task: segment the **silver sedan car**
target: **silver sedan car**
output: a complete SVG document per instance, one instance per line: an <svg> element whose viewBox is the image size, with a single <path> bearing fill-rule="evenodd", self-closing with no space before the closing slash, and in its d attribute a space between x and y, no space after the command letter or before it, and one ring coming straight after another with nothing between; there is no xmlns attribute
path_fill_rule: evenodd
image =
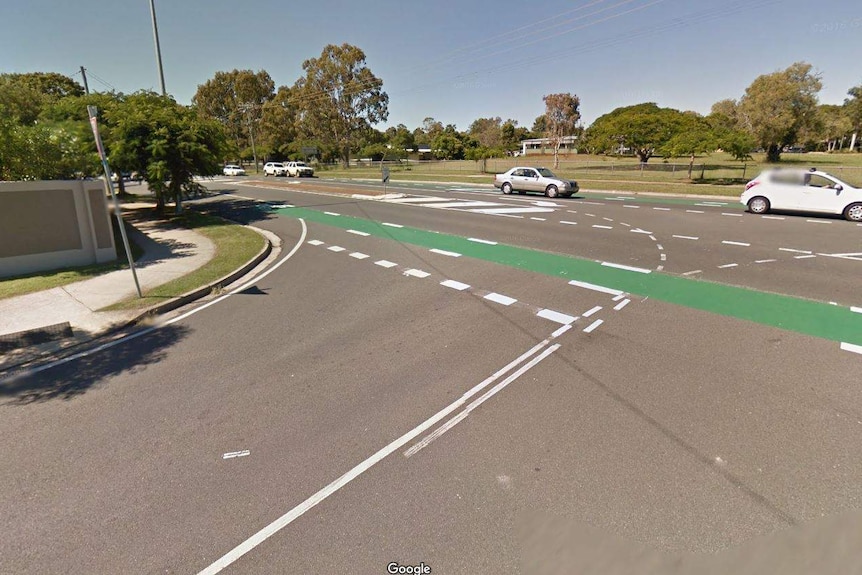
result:
<svg viewBox="0 0 862 575"><path fill-rule="evenodd" d="M505 194L510 194L516 191L523 193L530 192L540 192L550 198L563 197L570 197L579 191L579 187L576 181L561 179L548 169L541 167L515 167L502 174L495 175L494 185Z"/></svg>

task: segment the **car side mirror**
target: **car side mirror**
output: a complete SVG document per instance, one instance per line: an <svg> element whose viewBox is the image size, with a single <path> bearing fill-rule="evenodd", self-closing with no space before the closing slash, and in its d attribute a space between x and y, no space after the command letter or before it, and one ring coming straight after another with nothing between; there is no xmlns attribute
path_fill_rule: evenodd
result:
<svg viewBox="0 0 862 575"><path fill-rule="evenodd" d="M836 184L834 187L834 189L838 192L844 191L843 190L843 186L840 184Z"/></svg>

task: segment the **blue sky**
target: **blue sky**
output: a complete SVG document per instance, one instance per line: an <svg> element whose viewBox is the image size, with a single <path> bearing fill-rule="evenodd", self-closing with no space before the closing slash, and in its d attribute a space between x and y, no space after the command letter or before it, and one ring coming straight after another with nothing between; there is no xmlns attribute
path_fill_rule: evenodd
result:
<svg viewBox="0 0 862 575"><path fill-rule="evenodd" d="M821 102L841 104L850 86L862 84L862 8L857 0L535 0L405 2L400 0L290 2L263 0L248 3L224 0L155 0L167 89L180 103L189 103L199 85L221 70L242 69L267 70L277 85L292 85L302 74L302 61L319 55L326 44L348 42L364 49L370 69L381 78L390 97L389 122L378 127L403 123L412 129L428 116L465 130L476 117L509 117L528 127L543 110L543 94L569 91L580 96L582 116L587 123L619 106L655 100L659 105L706 113L716 100L740 97L753 79L801 60L811 62L822 75ZM0 72L56 71L80 79L79 66L87 67L91 89L130 91L159 88L148 0L17 0L6 3L0 25Z"/></svg>

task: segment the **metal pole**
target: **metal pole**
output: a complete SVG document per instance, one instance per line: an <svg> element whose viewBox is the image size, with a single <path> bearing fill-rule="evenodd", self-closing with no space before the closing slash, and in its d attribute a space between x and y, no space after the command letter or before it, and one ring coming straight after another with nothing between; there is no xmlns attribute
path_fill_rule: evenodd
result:
<svg viewBox="0 0 862 575"><path fill-rule="evenodd" d="M155 47L157 63L160 80L160 84L162 96L166 96L166 92L160 47L157 24L154 4L154 0L150 0L150 4Z"/></svg>
<svg viewBox="0 0 862 575"><path fill-rule="evenodd" d="M110 168L108 164L101 137L98 130L97 117L97 108L94 106L87 106L90 121L106 178L106 182L113 200L115 214L119 225L121 235L129 264L134 280L139 299L143 297L141 290L123 221L119 202L114 192Z"/></svg>

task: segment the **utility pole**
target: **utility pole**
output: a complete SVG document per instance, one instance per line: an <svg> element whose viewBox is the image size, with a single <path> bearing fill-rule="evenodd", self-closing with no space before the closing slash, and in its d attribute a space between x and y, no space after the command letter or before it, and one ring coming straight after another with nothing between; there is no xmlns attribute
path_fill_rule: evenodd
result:
<svg viewBox="0 0 862 575"><path fill-rule="evenodd" d="M249 113L252 108L252 104L248 103L240 105L240 109L246 114L247 122L249 127L250 141L252 148L255 167L255 171L258 172L258 161L257 157L252 124L251 117Z"/></svg>
<svg viewBox="0 0 862 575"><path fill-rule="evenodd" d="M150 4L152 20L152 24L154 37L156 56L158 69L160 80L160 84L162 96L166 96L166 92L160 47L157 24L155 11L154 0L150 0Z"/></svg>
<svg viewBox="0 0 862 575"><path fill-rule="evenodd" d="M82 75L85 92L88 96L90 94L86 75L86 71L84 67L80 65L80 70Z"/></svg>

